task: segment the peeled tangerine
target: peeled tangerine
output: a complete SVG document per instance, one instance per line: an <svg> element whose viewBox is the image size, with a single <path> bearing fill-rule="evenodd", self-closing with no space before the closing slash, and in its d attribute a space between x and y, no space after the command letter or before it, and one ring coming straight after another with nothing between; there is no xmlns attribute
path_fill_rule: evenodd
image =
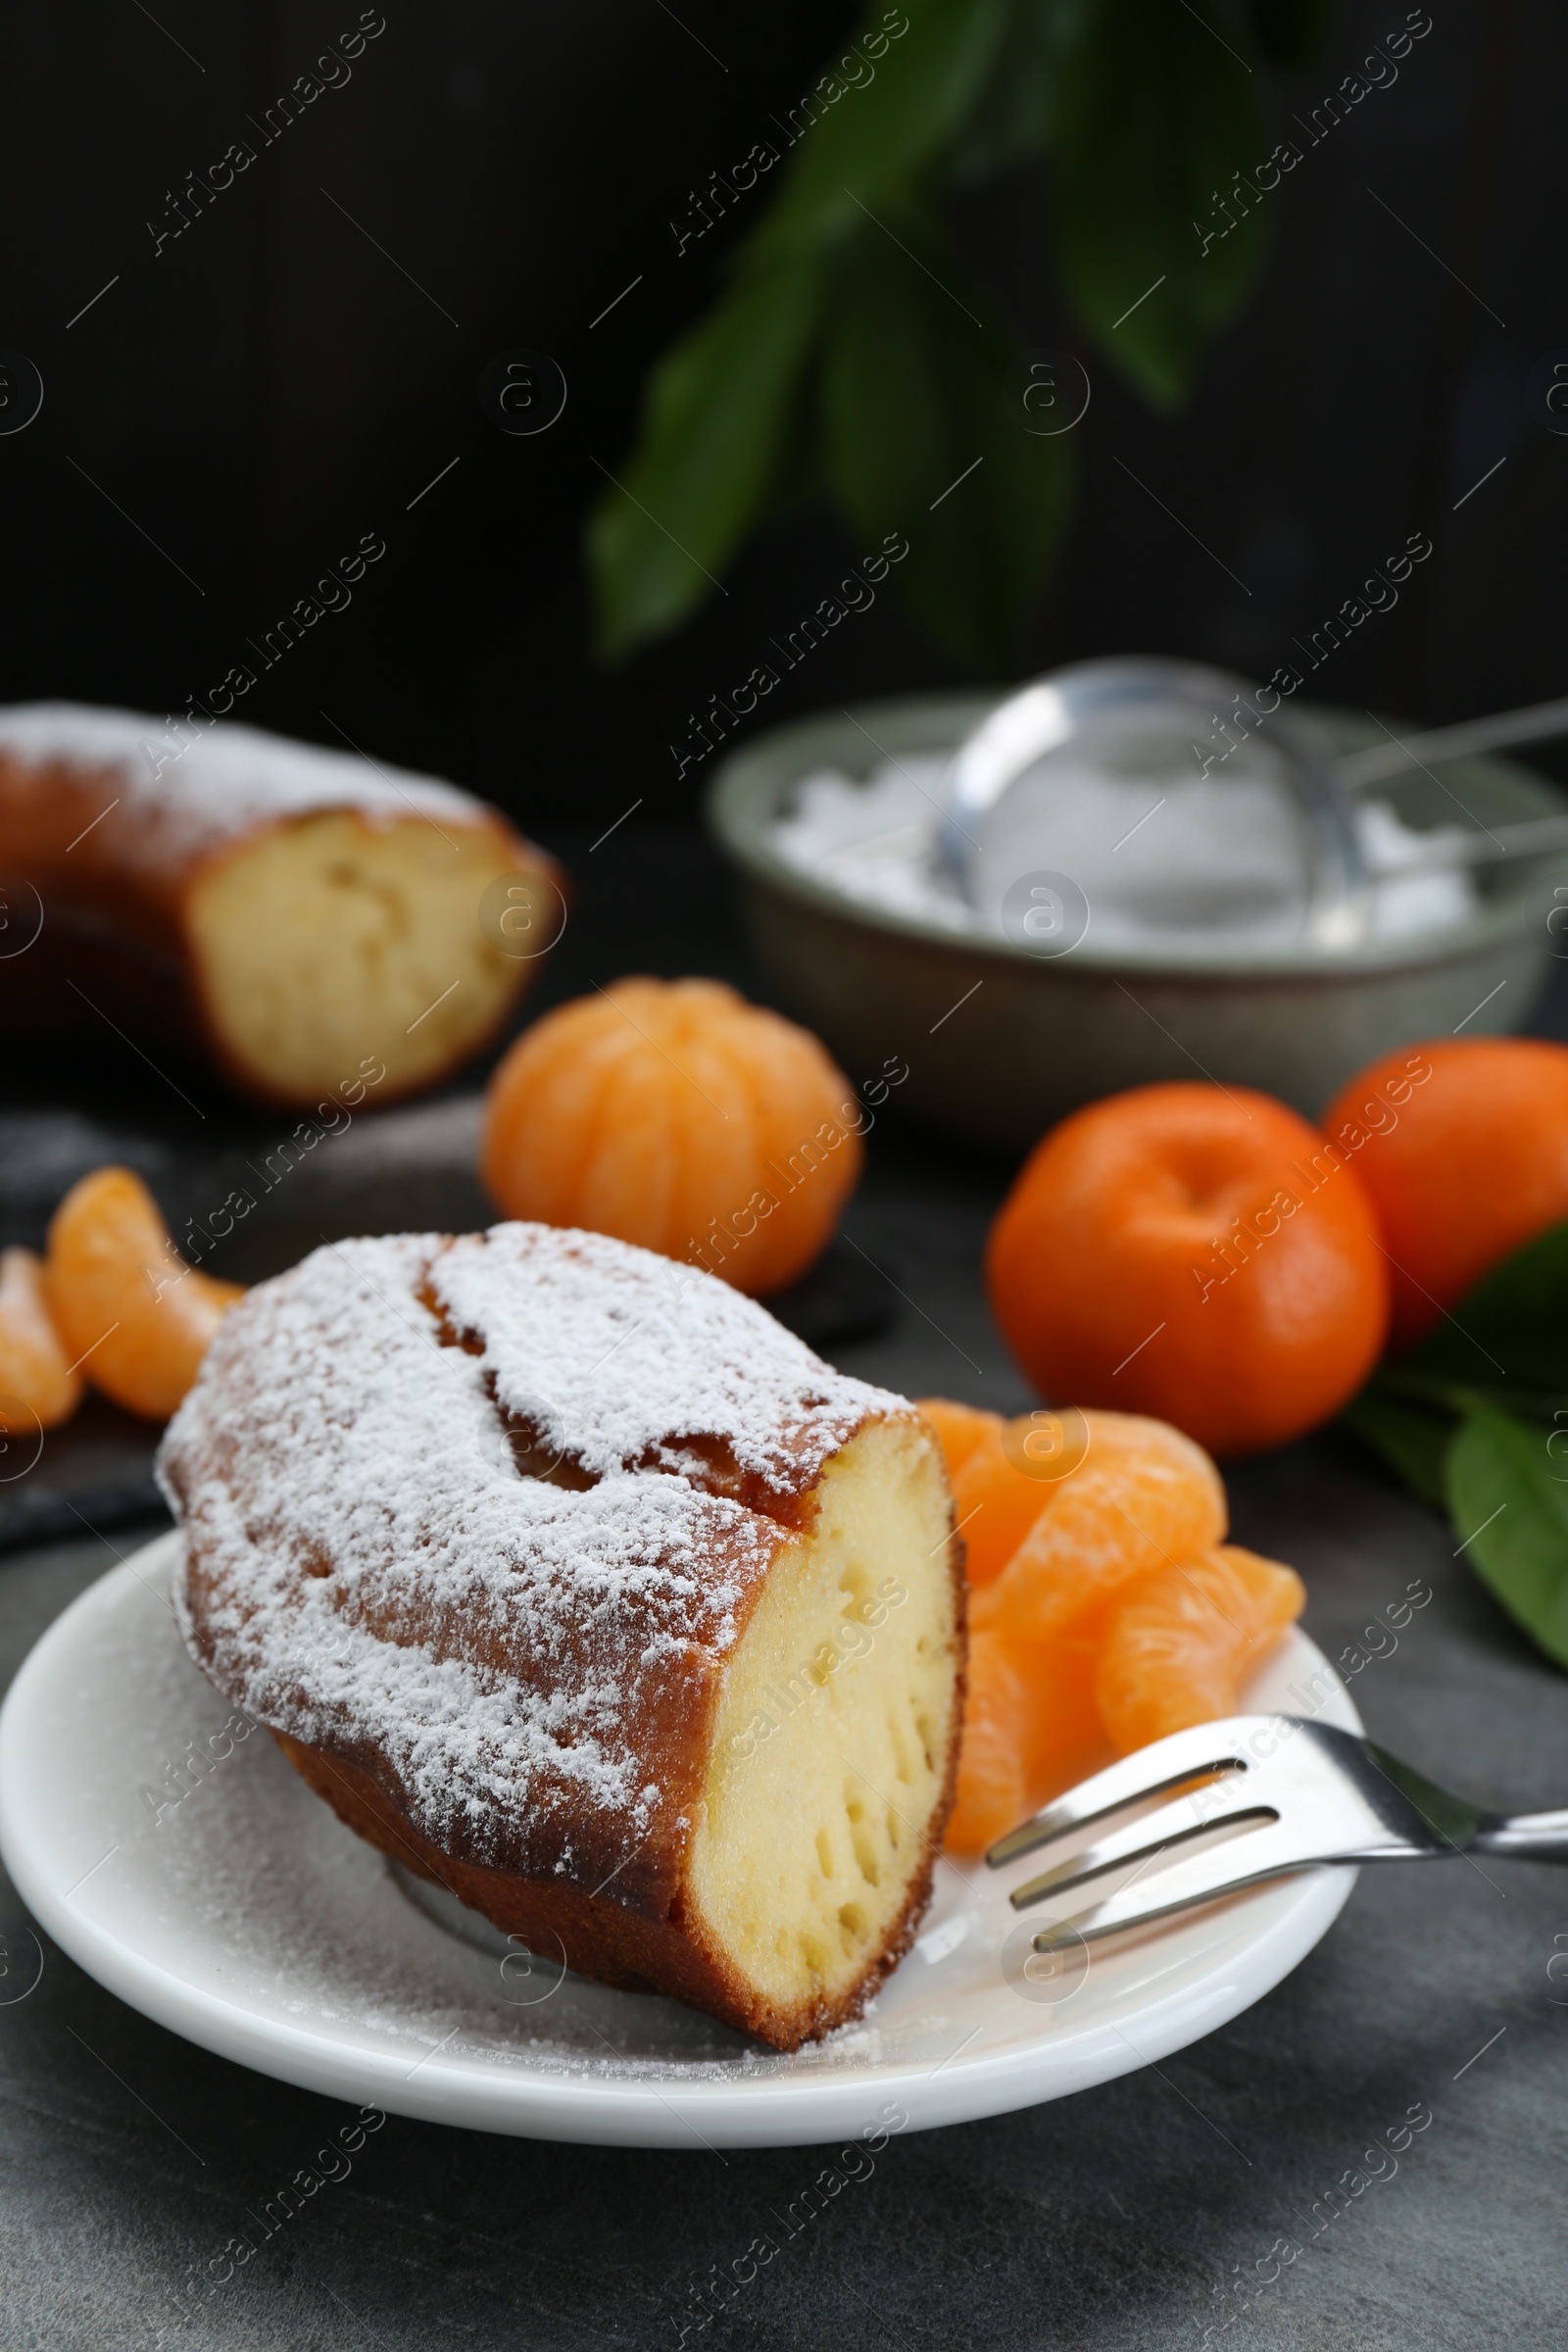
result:
<svg viewBox="0 0 1568 2352"><path fill-rule="evenodd" d="M42 1260L26 1250L11 1247L0 1253L0 1434L26 1435L61 1424L74 1412L82 1395L83 1379L73 1365L51 1318L46 1296Z"/></svg>
<svg viewBox="0 0 1568 2352"><path fill-rule="evenodd" d="M1177 1731L1235 1711L1243 1681L1261 1653L1295 1622L1304 1604L1304 1587L1295 1571L1238 1546L1221 1544L1149 1579L1116 1612L1100 1658L1094 1685L1099 1711L1113 1743L1123 1753Z"/></svg>
<svg viewBox="0 0 1568 2352"><path fill-rule="evenodd" d="M1091 1644L1014 1645L995 1631L980 1630L970 1637L964 1718L956 1802L946 1842L959 1852L979 1851L1022 1821L1049 1797L1113 1759L1095 1699L1094 1679L1097 1653Z"/></svg>
<svg viewBox="0 0 1568 2352"><path fill-rule="evenodd" d="M1213 1461L1195 1442L1167 1424L1135 1416L1086 1411L1089 1447L1078 1468L1055 1482L1040 1482L1042 1505L998 1575L975 1595L970 1618L975 1627L994 1626L1015 1639L1039 1641L1061 1635L1112 1597L1132 1579L1203 1550L1224 1538L1228 1511L1224 1488Z"/></svg>
<svg viewBox="0 0 1568 2352"><path fill-rule="evenodd" d="M971 1642L962 1751L949 1843L961 1852L978 1850L1111 1757L1180 1728L1233 1711L1246 1675L1301 1610L1304 1590L1295 1572L1222 1542L1228 1517L1224 1488L1213 1462L1194 1442L1160 1421L1101 1411L1015 1420L932 1398L919 1405L944 1446L969 1560ZM1030 1475L1030 1424L1048 1418L1076 1430L1076 1461L1058 1476Z"/></svg>
<svg viewBox="0 0 1568 2352"><path fill-rule="evenodd" d="M186 1265L174 1250L157 1205L141 1181L122 1167L105 1167L84 1178L68 1193L50 1224L45 1281L52 1317L70 1355L104 1394L128 1410L153 1420L167 1418L183 1399L223 1311L243 1294L243 1287L212 1278Z"/></svg>
<svg viewBox="0 0 1568 2352"><path fill-rule="evenodd" d="M917 1409L936 1434L942 1446L951 1482L956 1481L959 1473L993 1432L999 1436L1004 1425L1002 1414L946 1398L930 1397L916 1399Z"/></svg>
<svg viewBox="0 0 1568 2352"><path fill-rule="evenodd" d="M601 1232L694 1264L756 1296L785 1287L806 1271L824 1249L859 1174L866 1116L852 1087L813 1036L712 980L630 978L549 1012L518 1039L496 1069L487 1098L479 1169L486 1188L508 1216Z"/></svg>

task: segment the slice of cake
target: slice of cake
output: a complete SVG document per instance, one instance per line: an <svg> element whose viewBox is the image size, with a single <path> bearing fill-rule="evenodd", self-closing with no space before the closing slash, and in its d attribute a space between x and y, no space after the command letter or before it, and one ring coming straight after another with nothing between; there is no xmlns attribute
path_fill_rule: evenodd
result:
<svg viewBox="0 0 1568 2352"><path fill-rule="evenodd" d="M38 924L27 953L0 960L0 1015L12 1035L92 1025L96 1019L204 1049L239 1088L268 1100L312 1108L330 1095L383 1102L444 1077L494 1036L565 918L559 869L491 807L451 785L229 722L166 722L132 712L63 704L0 709L0 874L13 895L15 927Z"/></svg>
<svg viewBox="0 0 1568 2352"><path fill-rule="evenodd" d="M906 1400L835 1373L755 1303L711 1277L597 1234L512 1223L469 1238L401 1236L327 1247L231 1309L164 1442L159 1472L187 1536L175 1600L191 1653L223 1693L271 1729L308 1781L358 1832L536 1947L611 1984L670 1992L784 2049L854 2016L908 1944L926 1901L956 1777L964 1650L961 1556L938 1443Z"/></svg>

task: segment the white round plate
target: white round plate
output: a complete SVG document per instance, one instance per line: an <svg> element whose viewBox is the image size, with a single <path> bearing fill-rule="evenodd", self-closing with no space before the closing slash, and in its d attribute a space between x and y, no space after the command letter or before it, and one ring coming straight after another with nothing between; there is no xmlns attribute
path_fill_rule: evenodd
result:
<svg viewBox="0 0 1568 2352"><path fill-rule="evenodd" d="M229 1708L187 1658L167 1596L180 1537L164 1536L85 1592L50 1628L22 1667L0 1717L0 1851L21 1895L57 1944L115 1994L181 2035L240 2063L326 2094L446 2124L560 2140L694 2148L805 2143L966 2121L1037 2103L1102 2082L1212 2033L1278 1984L1321 1938L1348 1897L1353 1869L1313 1870L1134 1936L1084 1948L1038 1985L1020 1976L1038 1914L1014 1915L1005 1894L1031 1864L997 1873L942 1862L921 1936L860 2022L790 2056L768 2051L670 1999L612 1991L531 1958L439 1892L419 1891L335 1819L259 1730L235 1742ZM1249 1709L1302 1712L1359 1731L1348 1695L1299 1631L1270 1657L1245 1696ZM207 1762L174 1803L170 1769L194 1752Z"/></svg>

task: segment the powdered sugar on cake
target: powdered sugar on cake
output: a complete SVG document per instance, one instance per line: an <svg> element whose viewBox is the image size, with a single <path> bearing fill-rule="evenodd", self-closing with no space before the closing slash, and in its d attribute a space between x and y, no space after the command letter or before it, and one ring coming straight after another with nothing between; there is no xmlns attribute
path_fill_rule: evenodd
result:
<svg viewBox="0 0 1568 2352"><path fill-rule="evenodd" d="M720 1438L742 1469L793 1492L812 1483L823 1462L868 1410L897 1408L901 1401L835 1373L762 1308L724 1283L607 1236L514 1222L456 1242L433 1268L431 1289L460 1330L483 1334L498 1399L589 1470L601 1474L659 1453L682 1436Z"/></svg>
<svg viewBox="0 0 1568 2352"><path fill-rule="evenodd" d="M748 1599L788 1531L724 1491L678 1442L699 1439L781 1496L807 1493L825 1462L870 1413L908 1410L903 1400L835 1373L757 1305L709 1276L600 1236L513 1223L473 1237L398 1236L327 1246L231 1309L160 1450L160 1476L188 1535L175 1599L187 1643L219 1687L269 1727L389 1774L415 1827L448 1850L528 1873L622 1865L626 1899L661 1900L636 1860L693 1798L682 1769L691 1707L705 1705ZM518 1470L564 1458L577 1485Z"/></svg>
<svg viewBox="0 0 1568 2352"><path fill-rule="evenodd" d="M62 702L0 708L0 755L30 766L62 764L98 775L112 771L123 817L157 830L162 855L187 854L237 835L262 822L331 808L353 808L383 821L417 814L463 822L487 814L481 803L455 786L355 756L281 738L236 722L158 719L150 714Z"/></svg>

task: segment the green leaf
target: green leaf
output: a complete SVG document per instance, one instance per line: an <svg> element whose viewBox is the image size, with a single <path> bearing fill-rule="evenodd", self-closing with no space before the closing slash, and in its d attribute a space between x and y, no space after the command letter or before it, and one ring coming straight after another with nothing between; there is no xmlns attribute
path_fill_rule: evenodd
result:
<svg viewBox="0 0 1568 2352"><path fill-rule="evenodd" d="M1080 34L1081 20L1097 0L1017 0L1004 39L999 45L986 86L954 150L950 171L956 184L963 184L1038 160L1048 152L1054 140L1062 57Z"/></svg>
<svg viewBox="0 0 1568 2352"><path fill-rule="evenodd" d="M843 514L867 545L901 533L910 549L887 581L929 637L963 667L985 674L1004 673L1065 521L1071 480L1069 440L1030 436L1014 419L1022 406L1006 399L1004 378L1016 346L988 319L984 303L929 222L900 214L894 238L872 230L844 247L825 308L826 346L822 379L822 461L826 481Z"/></svg>
<svg viewBox="0 0 1568 2352"><path fill-rule="evenodd" d="M1266 197L1229 198L1229 219L1221 205L1237 173L1250 174L1270 152L1249 63L1238 54L1239 26L1202 0L1120 0L1088 13L1063 64L1057 115L1054 217L1060 266L1072 303L1108 357L1154 406L1173 408L1187 395L1205 345L1250 288L1264 254Z"/></svg>
<svg viewBox="0 0 1568 2352"><path fill-rule="evenodd" d="M1391 1375L1401 1382L1443 1383L1492 1395L1503 1404L1515 1399L1524 1410L1539 1409L1545 1400L1568 1397L1568 1221L1552 1227L1497 1264L1414 1347L1390 1366Z"/></svg>
<svg viewBox="0 0 1568 2352"><path fill-rule="evenodd" d="M1342 1413L1340 1421L1372 1447L1421 1499L1441 1509L1447 1500L1445 1464L1454 1426L1451 1418L1420 1409L1383 1394L1375 1384L1362 1392Z"/></svg>
<svg viewBox="0 0 1568 2352"><path fill-rule="evenodd" d="M1568 1461L1554 1461L1546 1435L1490 1407L1473 1412L1454 1439L1447 1460L1447 1490L1450 1514L1465 1556L1498 1601L1550 1658L1568 1667Z"/></svg>
<svg viewBox="0 0 1568 2352"><path fill-rule="evenodd" d="M1256 196L1226 213L1218 195L1265 155L1243 30L1207 0L905 0L904 8L871 5L858 34L790 114L789 146L767 209L740 253L731 291L654 369L635 451L595 506L587 534L601 651L612 656L678 625L703 602L752 531L828 489L857 532L905 534L911 550L888 580L927 635L966 669L1005 671L1063 528L1076 451L1066 441L1027 436L1003 399L1010 346L960 273L937 222L953 188L1055 147L1056 227L1062 272L1078 311L1118 367L1156 404L1171 406L1186 393L1201 349L1252 281L1264 236ZM1269 39L1294 39L1283 3L1270 11Z"/></svg>
<svg viewBox="0 0 1568 2352"><path fill-rule="evenodd" d="M638 446L597 503L587 529L601 654L613 659L648 637L672 629L703 602L773 498L817 318L819 272L797 263L747 277L660 361L648 386Z"/></svg>
<svg viewBox="0 0 1568 2352"><path fill-rule="evenodd" d="M816 78L789 119L797 137L779 193L746 250L747 266L790 256L858 228L867 218L863 209L903 203L951 147L978 102L1010 21L1007 0L907 0L904 12L871 7L857 38L882 32L885 18L906 13L907 27L870 67L875 78L858 87L831 71Z"/></svg>
<svg viewBox="0 0 1568 2352"><path fill-rule="evenodd" d="M1271 62L1289 70L1304 64L1324 43L1336 10L1336 0L1249 0L1248 12L1260 47Z"/></svg>

